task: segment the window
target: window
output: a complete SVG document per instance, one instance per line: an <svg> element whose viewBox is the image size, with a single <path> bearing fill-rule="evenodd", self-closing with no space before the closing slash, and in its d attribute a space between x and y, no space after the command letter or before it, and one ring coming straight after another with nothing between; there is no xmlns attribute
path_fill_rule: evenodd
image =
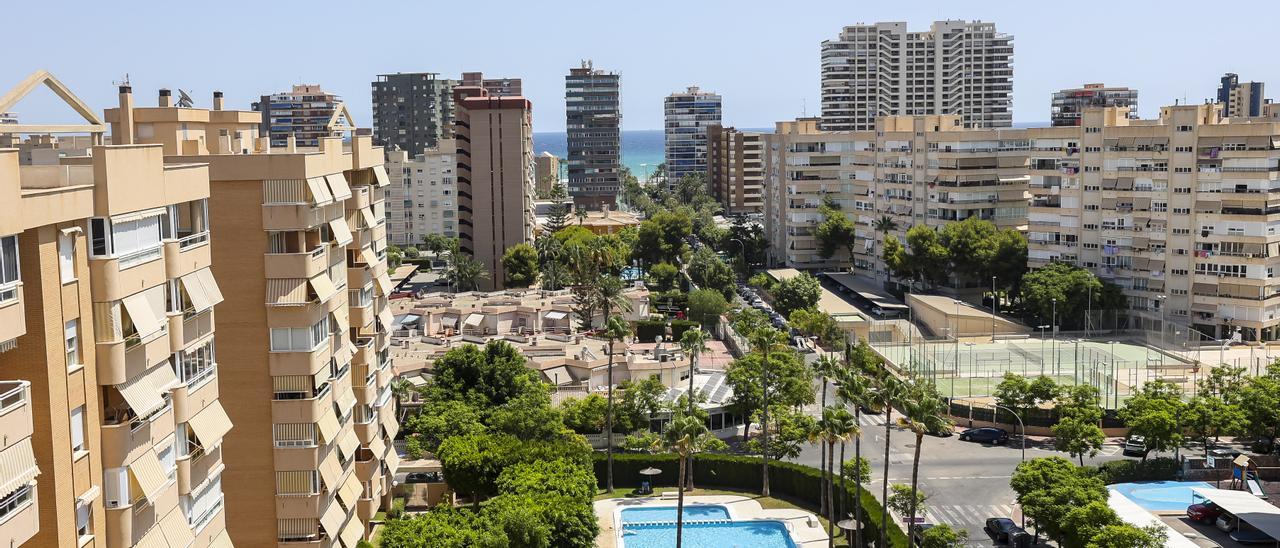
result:
<svg viewBox="0 0 1280 548"><path fill-rule="evenodd" d="M87 501L77 501L76 506L76 523L77 533L81 542L86 541L93 535L92 526L91 507Z"/></svg>
<svg viewBox="0 0 1280 548"><path fill-rule="evenodd" d="M59 235L58 243L59 261L61 277L61 281L63 284L76 280L75 263L75 235L63 233Z"/></svg>
<svg viewBox="0 0 1280 548"><path fill-rule="evenodd" d="M86 450L85 441L85 422L84 415L85 407L81 406L72 410L70 415L71 437L71 442L73 453L78 453Z"/></svg>
<svg viewBox="0 0 1280 548"><path fill-rule="evenodd" d="M17 293L15 287L20 278L17 248L17 235L12 235L0 238L0 302L17 297Z"/></svg>
<svg viewBox="0 0 1280 548"><path fill-rule="evenodd" d="M1187 132L1192 131L1192 126L1188 125L1180 125L1176 127L1176 131L1181 132Z"/></svg>
<svg viewBox="0 0 1280 548"><path fill-rule="evenodd" d="M157 452L157 456L165 472L170 480L175 479L176 475L176 436L166 444Z"/></svg>
<svg viewBox="0 0 1280 548"><path fill-rule="evenodd" d="M328 317L326 316L309 328L271 328L271 350L277 352L305 352L310 351L328 340L329 334Z"/></svg>
<svg viewBox="0 0 1280 548"><path fill-rule="evenodd" d="M23 485L11 494L0 500L0 522L2 522L11 514L25 507L32 500L31 493L32 488L28 485Z"/></svg>
<svg viewBox="0 0 1280 548"><path fill-rule="evenodd" d="M72 319L66 323L64 327L66 363L68 369L73 369L82 365L80 359L79 352L78 319Z"/></svg>
<svg viewBox="0 0 1280 548"><path fill-rule="evenodd" d="M176 375L178 379L189 387L193 387L213 377L216 370L216 363L214 347L214 339L210 338L205 344L195 348L179 352L173 361Z"/></svg>

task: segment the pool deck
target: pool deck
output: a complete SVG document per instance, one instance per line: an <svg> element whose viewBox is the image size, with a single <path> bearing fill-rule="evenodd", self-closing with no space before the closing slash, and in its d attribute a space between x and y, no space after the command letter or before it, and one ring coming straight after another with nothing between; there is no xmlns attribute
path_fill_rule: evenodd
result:
<svg viewBox="0 0 1280 548"><path fill-rule="evenodd" d="M734 495L685 496L685 504L712 504L725 506L734 521L767 520L781 521L785 524L797 548L821 548L827 545L828 537L814 513L796 509L763 509L757 501L747 497ZM646 498L619 498L599 500L594 503L594 508L599 521L600 531L596 544L600 548L619 548L618 535L615 517L620 509L654 506L675 506L677 502L675 498L650 497Z"/></svg>

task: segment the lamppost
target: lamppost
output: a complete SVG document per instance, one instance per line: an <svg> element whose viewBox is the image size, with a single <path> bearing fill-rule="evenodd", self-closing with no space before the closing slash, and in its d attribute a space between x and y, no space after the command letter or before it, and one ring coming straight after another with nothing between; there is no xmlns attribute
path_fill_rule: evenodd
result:
<svg viewBox="0 0 1280 548"><path fill-rule="evenodd" d="M748 270L746 262L745 253L745 243L741 239L737 238L731 238L730 241L739 243L741 247L741 263L743 268L743 272L746 273Z"/></svg>
<svg viewBox="0 0 1280 548"><path fill-rule="evenodd" d="M1109 360L1111 363L1112 375L1113 381L1118 382L1115 378L1117 374L1118 370L1116 362L1117 357L1114 351L1115 345L1118 342L1113 340L1108 342L1111 359ZM1113 405L1118 406L1118 384L1116 384L1114 389L1111 389ZM1101 379L1099 379L1098 384L1101 384ZM1098 387L1101 391L1102 387Z"/></svg>
<svg viewBox="0 0 1280 548"><path fill-rule="evenodd" d="M992 275L992 342L996 342L996 315L998 312L998 298L996 290L996 285L997 277Z"/></svg>
<svg viewBox="0 0 1280 548"><path fill-rule="evenodd" d="M973 377L975 376L976 364L974 357L973 350L976 343L970 342L963 343L968 347L970 360L971 370L969 376L969 386L968 397L973 397Z"/></svg>
<svg viewBox="0 0 1280 548"><path fill-rule="evenodd" d="M1044 362L1045 362L1044 351L1045 342L1046 338L1044 336L1046 329L1050 327L1050 326L1046 324L1037 326L1037 327L1041 332L1041 353L1039 357L1041 368L1041 375L1043 376L1045 371L1045 367ZM1024 369L1024 375L1025 373L1025 367Z"/></svg>
<svg viewBox="0 0 1280 548"><path fill-rule="evenodd" d="M1059 328L1056 316L1056 304L1057 298L1052 298L1052 325L1051 334L1052 340L1050 349L1053 353L1055 364L1055 375L1059 365L1057 358L1056 334Z"/></svg>
<svg viewBox="0 0 1280 548"><path fill-rule="evenodd" d="M1164 352L1167 352L1165 333L1166 335L1165 312L1166 309L1165 302L1167 295L1159 295L1154 298L1159 304L1161 315L1160 330L1161 328L1161 344L1160 361L1161 371L1163 374L1163 368L1165 364L1164 357Z"/></svg>

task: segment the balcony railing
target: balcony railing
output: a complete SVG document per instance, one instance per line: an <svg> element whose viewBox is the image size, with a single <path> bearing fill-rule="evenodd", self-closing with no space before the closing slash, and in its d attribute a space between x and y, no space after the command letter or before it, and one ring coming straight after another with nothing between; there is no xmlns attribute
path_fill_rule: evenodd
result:
<svg viewBox="0 0 1280 548"><path fill-rule="evenodd" d="M118 255L117 260L120 269L126 269L141 264L145 263L160 257L162 253L162 247L158 246L150 248L143 249L124 254Z"/></svg>
<svg viewBox="0 0 1280 548"><path fill-rule="evenodd" d="M179 241L179 249L184 249L208 242L209 238L209 233L207 230L182 237Z"/></svg>

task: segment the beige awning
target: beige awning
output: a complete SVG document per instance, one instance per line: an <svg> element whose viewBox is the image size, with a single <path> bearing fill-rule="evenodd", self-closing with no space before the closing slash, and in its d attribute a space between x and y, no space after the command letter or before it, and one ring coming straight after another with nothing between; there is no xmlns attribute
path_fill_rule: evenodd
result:
<svg viewBox="0 0 1280 548"><path fill-rule="evenodd" d="M1151 206L1152 199L1148 197L1132 197L1133 208L1141 210L1149 210Z"/></svg>
<svg viewBox="0 0 1280 548"><path fill-rule="evenodd" d="M358 438L352 429L348 429L340 437L338 443L338 447L344 456L349 457L353 456L360 445Z"/></svg>
<svg viewBox="0 0 1280 548"><path fill-rule="evenodd" d="M336 288L326 273L322 272L310 278L308 282L316 295L319 301L323 302L329 300L336 292Z"/></svg>
<svg viewBox="0 0 1280 548"><path fill-rule="evenodd" d="M4 451L0 453L0 478L4 479L0 486L0 497L8 496L21 487L28 484L40 474L34 455L30 436L22 439Z"/></svg>
<svg viewBox="0 0 1280 548"><path fill-rule="evenodd" d="M164 536L160 525L158 524L149 529L136 544L133 545L133 548L170 548L170 545Z"/></svg>
<svg viewBox="0 0 1280 548"><path fill-rule="evenodd" d="M1199 312L1213 313L1217 312L1217 304L1211 303L1193 302L1191 309L1194 311Z"/></svg>
<svg viewBox="0 0 1280 548"><path fill-rule="evenodd" d="M1116 208L1117 200L1116 198L1102 198L1101 209L1113 210Z"/></svg>
<svg viewBox="0 0 1280 548"><path fill-rule="evenodd" d="M167 540L170 548L186 548L194 544L195 538L184 512L181 507L177 507L166 515L159 523L159 527Z"/></svg>
<svg viewBox="0 0 1280 548"><path fill-rule="evenodd" d="M320 463L319 470L321 477L325 484L327 490L331 492L336 492L339 487L343 471L335 451L329 451L325 458Z"/></svg>
<svg viewBox="0 0 1280 548"><path fill-rule="evenodd" d="M306 280L301 278L291 278L287 279L266 279L266 305L289 306L303 305L307 303Z"/></svg>
<svg viewBox="0 0 1280 548"><path fill-rule="evenodd" d="M335 200L345 200L351 197L352 193L348 183L343 173L336 173L324 177Z"/></svg>
<svg viewBox="0 0 1280 548"><path fill-rule="evenodd" d="M383 325L384 329L390 330L394 324L394 317L389 308L384 306L377 314L378 319Z"/></svg>
<svg viewBox="0 0 1280 548"><path fill-rule="evenodd" d="M374 166L373 171L377 187L385 187L390 185L390 181L387 173L383 165Z"/></svg>
<svg viewBox="0 0 1280 548"><path fill-rule="evenodd" d="M219 445L224 436L231 430L232 424L227 414L219 401L215 400L204 409L189 419L188 423L203 447L207 450Z"/></svg>
<svg viewBox="0 0 1280 548"><path fill-rule="evenodd" d="M163 299L161 305L158 309L153 306L154 298L149 298L148 293L153 290L145 290L123 298L122 303L140 337L144 339L161 329L166 319L164 312ZM163 286L153 289L160 289L163 298Z"/></svg>
<svg viewBox="0 0 1280 548"><path fill-rule="evenodd" d="M366 228L374 228L377 224L377 219L370 207L364 207L359 209L359 212L364 221Z"/></svg>
<svg viewBox="0 0 1280 548"><path fill-rule="evenodd" d="M1200 147L1219 147L1222 145L1223 139L1220 137L1200 137L1197 144Z"/></svg>
<svg viewBox="0 0 1280 548"><path fill-rule="evenodd" d="M337 393L335 401L342 415L346 415L356 404L356 397L352 388L344 384L341 390ZM344 453L349 454L345 449Z"/></svg>
<svg viewBox="0 0 1280 548"><path fill-rule="evenodd" d="M340 333L346 333L350 330L349 314L331 314L331 321L337 328Z"/></svg>
<svg viewBox="0 0 1280 548"><path fill-rule="evenodd" d="M459 317L457 314L444 314L441 319L442 326L449 328L456 328ZM546 316L547 318L555 320L561 318L552 317L553 312L548 312Z"/></svg>
<svg viewBox="0 0 1280 548"><path fill-rule="evenodd" d="M1246 146L1250 149L1266 149L1270 148L1271 139L1270 136L1249 136L1246 140Z"/></svg>
<svg viewBox="0 0 1280 548"><path fill-rule="evenodd" d="M221 303L224 299L223 295L214 277L210 268L205 268L195 272L207 296L214 305Z"/></svg>
<svg viewBox="0 0 1280 548"><path fill-rule="evenodd" d="M368 445L369 450L377 457L380 458L386 450L386 444L380 435L375 435Z"/></svg>
<svg viewBox="0 0 1280 548"><path fill-rule="evenodd" d="M1149 265L1149 259L1145 257L1138 257L1136 256L1132 258L1132 269L1137 270L1147 270Z"/></svg>
<svg viewBox="0 0 1280 548"><path fill-rule="evenodd" d="M344 218L339 217L329 222L330 229L338 245L345 247L353 241L353 237L348 224Z"/></svg>
<svg viewBox="0 0 1280 548"><path fill-rule="evenodd" d="M1217 295L1217 288L1216 284L1202 283L1193 283L1193 293L1207 295Z"/></svg>
<svg viewBox="0 0 1280 548"><path fill-rule="evenodd" d="M321 525L330 538L337 538L346 515L337 503L331 503L322 516L320 520Z"/></svg>
<svg viewBox="0 0 1280 548"><path fill-rule="evenodd" d="M155 501L168 482L168 477L153 449L146 449L135 460L128 465L129 472L136 482L144 498L150 501Z"/></svg>
<svg viewBox="0 0 1280 548"><path fill-rule="evenodd" d="M483 314L475 313L468 315L463 323L467 327L476 327L482 324L484 318Z"/></svg>
<svg viewBox="0 0 1280 548"><path fill-rule="evenodd" d="M390 473L394 475L397 471L400 463L400 458L394 446L391 446L388 450L383 460L384 464Z"/></svg>
<svg viewBox="0 0 1280 548"><path fill-rule="evenodd" d="M146 417L165 406L162 394L178 383L176 376L168 364L161 364L134 377L121 384L117 385L117 389L134 412L139 417Z"/></svg>
<svg viewBox="0 0 1280 548"><path fill-rule="evenodd" d="M1022 200L1026 198L1026 196L1023 190L999 190L997 193L999 201L1011 201Z"/></svg>
<svg viewBox="0 0 1280 548"><path fill-rule="evenodd" d="M386 273L382 273L374 278L376 285L380 289L382 296L389 297L394 290L394 286Z"/></svg>
<svg viewBox="0 0 1280 548"><path fill-rule="evenodd" d="M198 312L202 312L223 301L222 295L216 284L209 268L204 268L181 277L180 281L194 308Z"/></svg>
<svg viewBox="0 0 1280 548"><path fill-rule="evenodd" d="M331 412L325 411L317 422L323 444L328 444L334 441L340 429L340 425L336 416Z"/></svg>
<svg viewBox="0 0 1280 548"><path fill-rule="evenodd" d="M167 209L162 207L143 210L115 215L110 218L112 223L120 223L134 221L146 218L161 216L167 214Z"/></svg>
<svg viewBox="0 0 1280 548"><path fill-rule="evenodd" d="M317 205L324 205L333 202L333 197L323 177L313 177L306 179L306 184L311 196L313 203Z"/></svg>
<svg viewBox="0 0 1280 548"><path fill-rule="evenodd" d="M353 508L363 491L361 483L357 478L355 474L350 474L342 484L338 491L337 496L348 509Z"/></svg>
<svg viewBox="0 0 1280 548"><path fill-rule="evenodd" d="M224 528L210 543L209 548L235 548L226 531Z"/></svg>
<svg viewBox="0 0 1280 548"><path fill-rule="evenodd" d="M1134 179L1130 177L1119 177L1116 181L1116 190L1132 190L1134 186Z"/></svg>
<svg viewBox="0 0 1280 548"><path fill-rule="evenodd" d="M394 439L395 435L398 433L399 425L392 405L388 404L383 408L379 410L380 421L388 435L389 439Z"/></svg>
<svg viewBox="0 0 1280 548"><path fill-rule="evenodd" d="M1164 270L1165 263L1164 260L1156 259L1151 259L1148 263L1148 269L1154 272L1159 272Z"/></svg>
<svg viewBox="0 0 1280 548"><path fill-rule="evenodd" d="M362 247L360 250L361 256L363 260L367 265L372 266L378 264L379 260L377 256L370 247Z"/></svg>
<svg viewBox="0 0 1280 548"><path fill-rule="evenodd" d="M357 545L363 537L364 527L363 523L358 516L352 518L341 531L340 540L345 548L357 548Z"/></svg>

